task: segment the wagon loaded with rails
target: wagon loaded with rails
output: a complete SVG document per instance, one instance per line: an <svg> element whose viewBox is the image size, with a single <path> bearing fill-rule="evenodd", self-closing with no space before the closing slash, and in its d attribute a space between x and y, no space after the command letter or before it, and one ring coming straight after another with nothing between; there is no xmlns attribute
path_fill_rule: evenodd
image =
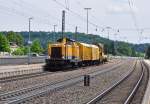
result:
<svg viewBox="0 0 150 104"><path fill-rule="evenodd" d="M61 69L65 67L72 67L92 65L99 64L104 62L107 61L107 57L104 54L103 46L102 44L98 44L92 45L94 44L89 44L78 42L77 42L74 40L67 38L62 38L58 40L57 41L57 42L53 44L49 44L48 47L48 56L49 56L46 60L45 70L46 69Z"/></svg>

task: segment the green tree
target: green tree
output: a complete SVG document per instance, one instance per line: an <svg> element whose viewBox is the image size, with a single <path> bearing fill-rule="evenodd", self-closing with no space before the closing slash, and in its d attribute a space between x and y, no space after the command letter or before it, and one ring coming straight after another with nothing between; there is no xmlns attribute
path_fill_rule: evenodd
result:
<svg viewBox="0 0 150 104"><path fill-rule="evenodd" d="M108 54L108 44L104 44L104 53L107 54Z"/></svg>
<svg viewBox="0 0 150 104"><path fill-rule="evenodd" d="M120 42L122 43L117 45L119 45L118 48L118 52L122 54L122 55L131 56L132 55L132 51L131 47L128 47L130 46L126 43Z"/></svg>
<svg viewBox="0 0 150 104"><path fill-rule="evenodd" d="M37 39L35 40L34 40L31 46L31 51L37 53L42 53L43 51L43 49L41 45L39 40Z"/></svg>
<svg viewBox="0 0 150 104"><path fill-rule="evenodd" d="M112 55L116 55L115 44L114 40L112 43L111 41L111 53Z"/></svg>
<svg viewBox="0 0 150 104"><path fill-rule="evenodd" d="M24 55L27 55L29 50L29 47L27 46L23 47L22 49L24 53Z"/></svg>
<svg viewBox="0 0 150 104"><path fill-rule="evenodd" d="M0 51L3 52L10 52L10 47L9 42L5 36L1 33L0 34Z"/></svg>
<svg viewBox="0 0 150 104"><path fill-rule="evenodd" d="M132 55L130 56L136 57L137 56L136 53L135 49L133 47L132 49Z"/></svg>
<svg viewBox="0 0 150 104"><path fill-rule="evenodd" d="M23 37L19 34L16 33L12 31L11 31L7 33L6 36L10 43L11 42L15 43L19 46L22 46L24 41Z"/></svg>
<svg viewBox="0 0 150 104"><path fill-rule="evenodd" d="M150 58L150 46L148 46L146 52L145 58L148 59Z"/></svg>
<svg viewBox="0 0 150 104"><path fill-rule="evenodd" d="M24 40L22 36L20 35L22 34L16 34L16 44L20 46L22 46L24 42Z"/></svg>
<svg viewBox="0 0 150 104"><path fill-rule="evenodd" d="M24 55L23 48L19 48L12 53L14 55L20 55L18 56Z"/></svg>
<svg viewBox="0 0 150 104"><path fill-rule="evenodd" d="M11 42L15 42L16 40L16 34L15 33L11 31L12 32L8 32L6 35L6 36L10 43Z"/></svg>

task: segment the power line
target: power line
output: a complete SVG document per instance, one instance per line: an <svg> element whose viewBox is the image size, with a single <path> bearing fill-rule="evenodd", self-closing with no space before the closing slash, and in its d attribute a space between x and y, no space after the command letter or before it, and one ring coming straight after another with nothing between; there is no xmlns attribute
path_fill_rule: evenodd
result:
<svg viewBox="0 0 150 104"><path fill-rule="evenodd" d="M0 5L0 8L3 8L1 9L0 10L4 10L12 14L13 14L25 17L26 18L27 18L31 16L35 18L35 20L36 20L41 23L43 24L50 25L50 20L46 19L47 18L42 19L42 17L50 17L51 18L55 20L56 20L56 21L61 23L61 20L54 16L48 13L35 5L33 5L24 1L22 0L21 1L20 3L17 2L12 0L11 3L12 3L18 6L22 7L25 6L21 4L26 4L29 6L27 7L28 6L24 7L29 11L25 12L19 11L14 8L6 7L7 6ZM47 16L44 16L40 17L42 16L37 15L39 16L33 16L33 12L35 13L35 8L39 10L36 10L37 12L41 11L43 13L47 14ZM73 24L67 24L73 27L76 27L72 25ZM35 7L33 11L33 7L33 6ZM51 23L52 26L54 23ZM20 10L24 10L22 9L24 8L20 9ZM40 21L41 20L43 21Z"/></svg>
<svg viewBox="0 0 150 104"><path fill-rule="evenodd" d="M2 6L4 5L0 4L1 11L8 11L6 12L21 16L27 18L33 15L32 11L34 11L36 9L37 12L41 11L40 12L45 14L48 16L38 16L34 17L35 20L36 18L38 22L48 25L51 25L49 24L53 25L55 23L52 23L51 22L49 19L46 18L50 18L57 21L57 22L61 23L61 20L57 17L53 15L50 14L42 8L39 8L41 7L34 5L36 4L31 4L24 1L25 0L20 0L20 2L14 1L16 0L12 0L9 2L11 2L19 7L19 6L22 7L23 7L23 6L26 7L23 5L24 4L28 4L28 7L27 5L26 8L28 11L24 12L18 10L14 8L10 8L8 5ZM134 21L134 26L135 24L136 29L128 28L120 28L121 31L137 31L138 29L138 33L141 29L146 30L150 30L150 28L142 28L140 29L137 24L136 18L134 13L132 9L133 14L132 12L132 17ZM75 15L81 20L85 22L86 22L86 19L78 13L69 8L69 10L67 11L69 11L73 14ZM92 23L94 22L89 21L89 25L90 24L95 27L97 28L104 29L104 27L101 27L96 24ZM66 8L66 6L65 6L61 3L56 0L53 0L56 2L64 8ZM129 0L129 5L131 10L133 5L133 4L134 3ZM67 22L67 25L74 27L77 25L69 24ZM69 0L66 1L68 2L67 5L69 4ZM83 27L79 26L77 27L81 28ZM113 28L113 30L118 30L114 28ZM22 10L24 8L20 9ZM32 7L34 6L35 8ZM93 15L92 17L94 18Z"/></svg>
<svg viewBox="0 0 150 104"><path fill-rule="evenodd" d="M60 23L61 23L61 19L60 19L57 17L48 13L47 11L43 10L43 8L40 8L38 5L37 7L34 3L34 6L38 9L38 13L40 10L43 14L44 13L48 15L43 17L48 17L49 19L49 17L59 22ZM24 5L25 3L31 6L32 8L33 4L28 3L22 0L21 0L23 3ZM74 28L76 26L68 23L66 24ZM69 6L69 2L70 1L66 0L67 6L68 8Z"/></svg>
<svg viewBox="0 0 150 104"><path fill-rule="evenodd" d="M69 1L67 0L65 0L66 9L70 10L69 9Z"/></svg>
<svg viewBox="0 0 150 104"><path fill-rule="evenodd" d="M83 4L79 1L76 1L77 4L82 8L84 8ZM95 17L94 14L93 16L91 12L90 16L97 21L98 21L97 17ZM98 26L98 25L94 27L98 28L96 27L102 28L107 26L105 26L101 27L103 26Z"/></svg>
<svg viewBox="0 0 150 104"><path fill-rule="evenodd" d="M137 24L137 20L133 10L132 8L133 4L133 2L130 2L133 0L128 0L128 3L130 8L131 14L135 27L136 28L138 33L139 33L139 28Z"/></svg>
<svg viewBox="0 0 150 104"><path fill-rule="evenodd" d="M82 16L76 12L71 9L67 9L68 11L75 15L81 20L84 22L88 21ZM52 0L55 2L59 5L66 9L66 6L56 0ZM89 23L90 24L94 26L102 29L104 27L97 26L99 25L92 23L90 20Z"/></svg>

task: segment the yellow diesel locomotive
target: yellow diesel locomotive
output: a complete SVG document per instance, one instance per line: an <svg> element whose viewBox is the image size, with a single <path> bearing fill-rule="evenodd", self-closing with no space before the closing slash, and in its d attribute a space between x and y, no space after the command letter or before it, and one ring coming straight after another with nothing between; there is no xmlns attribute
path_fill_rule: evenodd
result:
<svg viewBox="0 0 150 104"><path fill-rule="evenodd" d="M90 65L99 64L105 61L107 61L107 59L104 54L103 49L103 45L101 44L97 44L95 45L83 43L74 41L74 40L67 38L62 38L58 40L57 41L55 44L49 44L48 47L48 56L50 56L46 59L46 63L45 68L48 69L53 69L55 68L60 69L66 67L70 67L85 66Z"/></svg>

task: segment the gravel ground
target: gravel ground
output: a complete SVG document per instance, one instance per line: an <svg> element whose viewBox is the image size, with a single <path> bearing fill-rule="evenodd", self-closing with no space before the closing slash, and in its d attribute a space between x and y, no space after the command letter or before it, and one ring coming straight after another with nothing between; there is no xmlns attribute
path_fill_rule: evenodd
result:
<svg viewBox="0 0 150 104"><path fill-rule="evenodd" d="M26 103L29 104L82 104L88 102L89 100L90 99L94 97L98 94L103 91L111 85L117 81L126 73L132 69L129 67L133 67L133 61L129 61L128 63L124 64L122 68L118 68L118 69L107 72L96 77L92 79L91 78L91 83L90 87L84 87L83 82L81 83L76 84L72 86L68 87L67 88L55 91L51 91L49 94L44 96L37 99L34 99L29 102Z"/></svg>
<svg viewBox="0 0 150 104"><path fill-rule="evenodd" d="M0 92L2 93L15 90L22 89L22 88L37 84L48 83L52 82L61 81L65 79L66 79L77 76L87 74L85 73L90 73L94 71L101 70L103 70L116 64L120 62L120 60L112 60L107 64L105 64L97 66L93 66L82 68L77 69L79 70L66 71L52 74L48 75L41 76L27 79L15 81L6 83L2 83L0 84L1 88L0 90L1 90Z"/></svg>
<svg viewBox="0 0 150 104"><path fill-rule="evenodd" d="M141 74L141 66L139 62L139 60L136 66L136 70L134 70L134 72L130 75L132 76L130 76L126 79L120 84L117 86L110 92L105 96L98 102L95 104L124 104L125 101L131 92L138 80ZM140 103L135 103L138 104Z"/></svg>
<svg viewBox="0 0 150 104"><path fill-rule="evenodd" d="M148 83L149 73L148 75L149 72L144 65L144 70L145 70L142 82L141 82L140 86L136 92L135 96L133 98L131 103L129 104L141 104L143 99L143 97L145 93L146 88Z"/></svg>

